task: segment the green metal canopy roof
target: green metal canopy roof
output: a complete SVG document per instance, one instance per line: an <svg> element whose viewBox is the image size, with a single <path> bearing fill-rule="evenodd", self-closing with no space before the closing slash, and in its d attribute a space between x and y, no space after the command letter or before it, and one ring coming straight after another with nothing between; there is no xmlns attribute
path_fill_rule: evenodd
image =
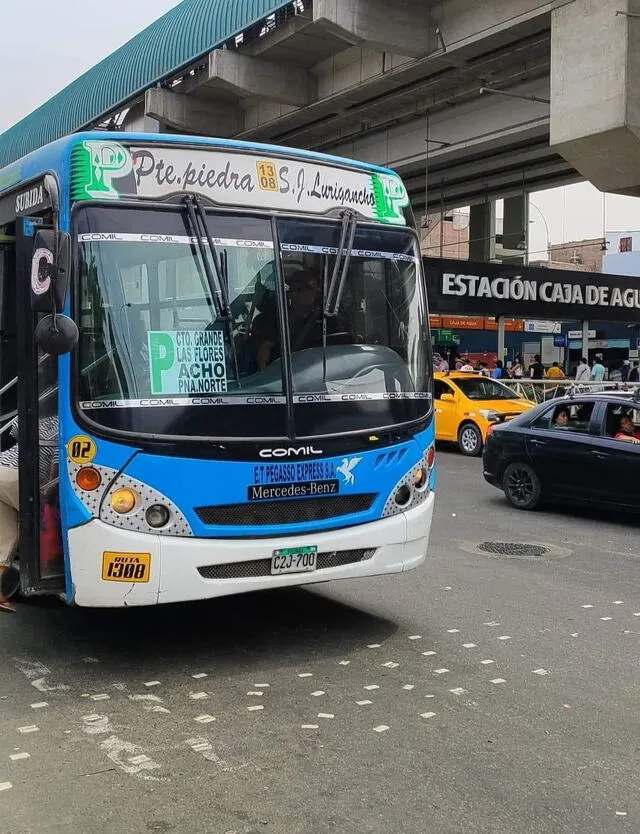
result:
<svg viewBox="0 0 640 834"><path fill-rule="evenodd" d="M196 61L229 39L281 8L290 4L290 0L183 0L178 5L65 88L21 121L0 135L0 168L53 141L90 125L150 87Z"/></svg>

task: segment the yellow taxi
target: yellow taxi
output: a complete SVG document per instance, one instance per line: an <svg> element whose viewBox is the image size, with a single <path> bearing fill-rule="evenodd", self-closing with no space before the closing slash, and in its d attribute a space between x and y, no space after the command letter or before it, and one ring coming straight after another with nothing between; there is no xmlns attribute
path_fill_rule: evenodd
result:
<svg viewBox="0 0 640 834"><path fill-rule="evenodd" d="M497 422L510 419L534 407L534 403L515 394L508 386L497 380L484 376L478 373L458 371L454 372L435 372L434 377L434 400L436 440L456 442L461 452L468 456L479 456L485 443L489 427Z"/></svg>

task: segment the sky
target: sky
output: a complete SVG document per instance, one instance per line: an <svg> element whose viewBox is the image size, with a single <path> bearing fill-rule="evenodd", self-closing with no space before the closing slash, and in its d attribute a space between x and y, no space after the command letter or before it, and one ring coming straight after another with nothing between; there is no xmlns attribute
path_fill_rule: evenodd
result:
<svg viewBox="0 0 640 834"><path fill-rule="evenodd" d="M2 13L2 49L0 53L0 77L12 80L4 86L0 100L0 132L7 129L167 11L181 0L109 0L108 4L98 0L33 0L29 3L9 3ZM547 237L553 243L603 237L607 231L640 230L640 200L612 195L604 196L587 183L531 194L529 248L531 259L546 259Z"/></svg>
<svg viewBox="0 0 640 834"><path fill-rule="evenodd" d="M2 48L0 52L0 77L5 80L0 98L0 132L5 130L38 107L65 86L177 4L180 0L109 0L108 4L100 0L32 0L28 2L12 2L2 2Z"/></svg>

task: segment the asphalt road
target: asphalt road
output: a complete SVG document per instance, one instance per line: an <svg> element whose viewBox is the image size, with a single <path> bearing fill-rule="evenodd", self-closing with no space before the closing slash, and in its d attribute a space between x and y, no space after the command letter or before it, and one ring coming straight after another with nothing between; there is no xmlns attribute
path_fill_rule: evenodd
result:
<svg viewBox="0 0 640 834"><path fill-rule="evenodd" d="M640 599L638 521L565 510L527 514L510 509L500 494L481 480L481 463L441 449L436 517L428 563L406 575L151 610L107 612L68 609L56 602L21 604L18 616L0 618L0 834L148 832L266 834L532 834L640 832ZM534 543L548 550L533 557L499 558L476 549L481 542Z"/></svg>

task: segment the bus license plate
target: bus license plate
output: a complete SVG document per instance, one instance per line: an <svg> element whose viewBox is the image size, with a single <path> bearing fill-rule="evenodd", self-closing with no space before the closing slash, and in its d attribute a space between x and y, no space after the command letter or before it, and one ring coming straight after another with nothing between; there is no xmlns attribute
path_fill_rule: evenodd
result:
<svg viewBox="0 0 640 834"><path fill-rule="evenodd" d="M317 566L317 547L288 548L274 551L271 566L271 574L276 575L294 573L315 571Z"/></svg>

